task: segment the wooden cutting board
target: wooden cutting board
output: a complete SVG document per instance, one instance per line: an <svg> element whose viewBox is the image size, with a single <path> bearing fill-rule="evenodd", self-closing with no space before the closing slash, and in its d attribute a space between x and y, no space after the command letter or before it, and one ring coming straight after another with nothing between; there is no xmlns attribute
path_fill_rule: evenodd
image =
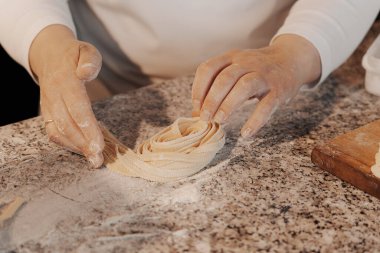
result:
<svg viewBox="0 0 380 253"><path fill-rule="evenodd" d="M375 162L375 155L379 149L380 135L380 120L376 120L376 121L336 137L313 149L311 157L313 163L319 167L360 189L380 199L380 178L375 177L371 172L371 167Z"/></svg>

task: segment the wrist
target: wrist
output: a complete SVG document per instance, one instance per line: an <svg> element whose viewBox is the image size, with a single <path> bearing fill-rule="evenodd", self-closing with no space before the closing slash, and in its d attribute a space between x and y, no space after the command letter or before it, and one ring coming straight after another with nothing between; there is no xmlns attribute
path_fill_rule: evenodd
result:
<svg viewBox="0 0 380 253"><path fill-rule="evenodd" d="M50 65L52 60L59 57L59 53L64 50L67 44L75 40L75 36L71 29L63 25L50 25L40 31L32 43L29 52L29 61L30 67L34 75L36 75L37 79L42 76L46 67Z"/></svg>
<svg viewBox="0 0 380 253"><path fill-rule="evenodd" d="M274 39L271 46L283 53L284 53L290 68L291 68L294 75L300 86L304 84L308 84L313 83L318 81L321 75L321 62L319 53L317 49L307 40L300 36L291 34L284 34Z"/></svg>

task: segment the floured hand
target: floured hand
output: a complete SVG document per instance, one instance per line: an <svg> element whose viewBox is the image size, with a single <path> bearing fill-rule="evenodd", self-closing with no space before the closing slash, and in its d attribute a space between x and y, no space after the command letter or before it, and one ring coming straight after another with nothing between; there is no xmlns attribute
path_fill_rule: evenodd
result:
<svg viewBox="0 0 380 253"><path fill-rule="evenodd" d="M32 70L37 77L40 88L40 103L42 115L45 121L46 126L46 130L50 140L74 152L85 155L94 167L100 167L103 162L102 152L104 147L104 139L92 110L90 101L85 88L85 82L92 80L96 77L101 67L101 56L95 47L88 43L76 40L71 30L65 26L59 25L51 25L40 32L35 39L30 50L30 63Z"/></svg>
<svg viewBox="0 0 380 253"><path fill-rule="evenodd" d="M282 35L275 39L271 46L259 49L235 50L208 60L198 67L192 89L193 111L193 116L199 116L204 120L212 119L221 123L225 122L236 109L249 99L256 98L260 100L254 111L241 130L242 137L248 137L254 135L260 128L264 126L278 107L290 101L297 93L302 85L316 81L320 75L321 70L319 53L310 42L296 35Z"/></svg>

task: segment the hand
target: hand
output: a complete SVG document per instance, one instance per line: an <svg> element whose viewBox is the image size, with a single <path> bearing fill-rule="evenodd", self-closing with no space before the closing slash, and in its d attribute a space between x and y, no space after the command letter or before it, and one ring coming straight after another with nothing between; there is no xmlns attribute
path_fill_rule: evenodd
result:
<svg viewBox="0 0 380 253"><path fill-rule="evenodd" d="M37 77L40 88L40 104L42 115L45 121L46 126L46 130L50 140L72 151L86 156L94 167L100 167L103 162L102 151L104 147L104 139L92 110L90 101L85 88L85 82L95 79L101 67L101 56L95 47L87 43L75 39L74 35L69 28L61 25L53 25L47 27L39 33L33 42L30 51L30 63L32 70Z"/></svg>
<svg viewBox="0 0 380 253"><path fill-rule="evenodd" d="M259 99L257 106L241 130L242 137L249 137L255 134L259 129L265 125L275 111L282 105L290 101L297 93L302 85L316 81L320 75L321 70L319 53L310 42L296 35L281 35L269 47L259 49L235 50L208 60L200 65L197 69L192 89L193 116L200 116L204 120L214 120L221 123L225 122L237 108L241 106L245 101L255 98Z"/></svg>

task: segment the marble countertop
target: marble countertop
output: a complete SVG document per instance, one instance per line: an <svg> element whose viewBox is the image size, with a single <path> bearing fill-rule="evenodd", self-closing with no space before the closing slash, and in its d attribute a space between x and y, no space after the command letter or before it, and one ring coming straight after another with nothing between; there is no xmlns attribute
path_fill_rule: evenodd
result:
<svg viewBox="0 0 380 253"><path fill-rule="evenodd" d="M142 179L124 177L105 169L93 170L81 156L69 152L47 141L40 116L0 128L0 200L5 203L18 196L26 201L12 219L8 220L0 229L0 252L239 252L370 252L380 248L380 201L333 176L313 165L310 158L311 150L322 141L380 118L380 98L365 92L363 84L364 73L360 61L369 44L380 30L379 24L375 24L365 40L350 59L316 90L302 92L291 102L275 114L267 126L253 139L245 140L239 137L239 130L255 104L247 104L237 112L225 127L227 133L226 144L209 166L198 174L180 181L168 183L149 182ZM94 104L94 110L98 118L127 146L132 147L174 121L177 117L190 115L190 94L192 75L137 90Z"/></svg>

